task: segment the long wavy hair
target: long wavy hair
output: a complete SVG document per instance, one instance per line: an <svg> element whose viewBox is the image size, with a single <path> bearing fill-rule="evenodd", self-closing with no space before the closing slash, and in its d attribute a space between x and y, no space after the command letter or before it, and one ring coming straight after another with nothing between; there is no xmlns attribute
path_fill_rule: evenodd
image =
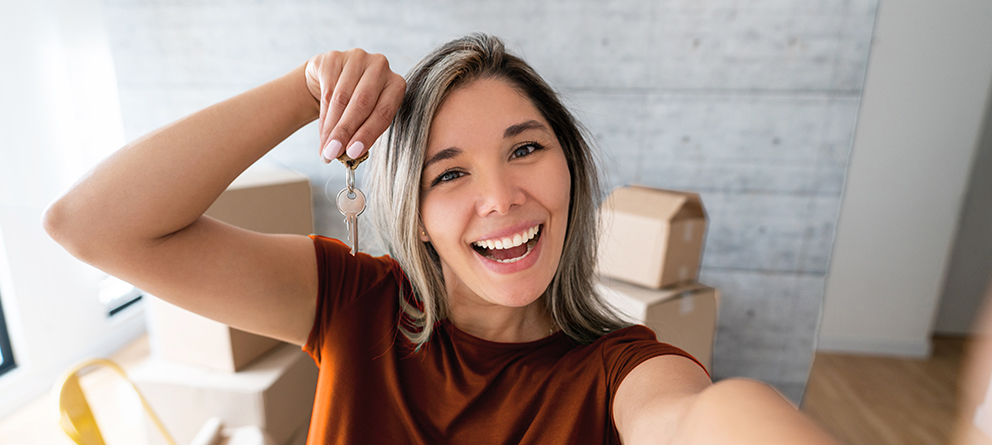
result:
<svg viewBox="0 0 992 445"><path fill-rule="evenodd" d="M601 197L601 186L591 149L580 126L549 85L523 60L507 52L501 39L485 34L472 34L444 44L428 55L407 75L407 89L402 103L382 144L374 152L369 173L365 176L370 198L371 218L386 251L398 262L410 281L415 300L411 301L400 291L400 305L407 321L399 323L399 330L418 347L428 340L436 323L448 316L449 308L439 256L431 244L420 240L420 184L429 131L438 108L452 91L480 79L497 79L505 81L528 98L551 126L565 154L571 182L567 229L559 266L542 298L546 309L555 323L570 337L581 343L590 343L604 334L628 325L602 299L596 290L594 273L599 223L596 203Z"/></svg>

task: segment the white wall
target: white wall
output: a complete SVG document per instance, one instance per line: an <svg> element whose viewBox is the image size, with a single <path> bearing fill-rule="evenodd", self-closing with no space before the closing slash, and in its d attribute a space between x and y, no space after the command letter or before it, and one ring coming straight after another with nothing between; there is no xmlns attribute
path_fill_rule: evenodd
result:
<svg viewBox="0 0 992 445"><path fill-rule="evenodd" d="M0 94L0 150L0 295L18 368L0 378L0 417L49 388L59 373L73 362L89 355L107 355L142 332L145 324L139 307L109 319L97 297L97 283L104 275L71 257L45 234L40 225L43 208L92 164L124 141L113 67L98 0L36 1L27 2L3 1L0 5Z"/></svg>
<svg viewBox="0 0 992 445"><path fill-rule="evenodd" d="M929 339L972 160L976 150L992 75L992 3L984 0L912 1L880 1L874 36L825 296L819 338L819 350L922 356L929 354Z"/></svg>
<svg viewBox="0 0 992 445"><path fill-rule="evenodd" d="M973 331L975 321L992 283L992 216L992 99L987 106L982 139L971 170L967 196L961 214L955 242L941 296L939 309L934 328L935 334L966 335L978 331Z"/></svg>

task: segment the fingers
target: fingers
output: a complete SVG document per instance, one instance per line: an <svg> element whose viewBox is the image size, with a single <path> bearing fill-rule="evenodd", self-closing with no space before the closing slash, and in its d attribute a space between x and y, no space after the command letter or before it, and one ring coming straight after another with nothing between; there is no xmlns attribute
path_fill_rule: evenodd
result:
<svg viewBox="0 0 992 445"><path fill-rule="evenodd" d="M355 160L364 154L380 135L384 133L389 126L401 103L404 95L406 86L405 81L402 77L394 73L389 74L393 74L386 81L373 108L352 137L352 144L347 150L347 155Z"/></svg>
<svg viewBox="0 0 992 445"><path fill-rule="evenodd" d="M319 104L318 131L320 152L326 151L326 146L329 141L327 137L333 125L325 128L324 122L326 118L328 101L324 99L331 97L341 73L341 53L331 52L316 56L309 61L306 70L307 84L311 94Z"/></svg>
<svg viewBox="0 0 992 445"><path fill-rule="evenodd" d="M392 72L385 57L379 54L368 54L359 49L341 53L328 53L312 60L314 64L321 64L316 68L307 70L308 84L312 94L319 90L320 110L318 129L320 139L321 155L327 163L345 152L353 158L360 157L388 127L399 106L405 91L405 82L401 76ZM319 88L314 88L311 78L312 71L319 81Z"/></svg>
<svg viewBox="0 0 992 445"><path fill-rule="evenodd" d="M322 154L326 163L334 159L341 154L349 139L342 139L342 133L333 134L335 128L341 124L340 120L345 110L349 104L359 82L364 74L365 69L364 52L358 53L352 53L341 54L344 61L339 67L338 77L334 83L329 85L322 95L321 102L321 107L324 111L321 121L320 135L324 150Z"/></svg>

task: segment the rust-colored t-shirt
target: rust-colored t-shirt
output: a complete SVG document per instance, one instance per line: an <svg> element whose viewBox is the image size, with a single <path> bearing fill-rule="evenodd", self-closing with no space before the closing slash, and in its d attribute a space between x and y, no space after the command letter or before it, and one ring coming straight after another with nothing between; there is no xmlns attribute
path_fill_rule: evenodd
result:
<svg viewBox="0 0 992 445"><path fill-rule="evenodd" d="M619 443L611 415L612 399L621 381L635 366L652 357L669 354L691 357L679 348L657 342L653 331L643 326L634 326L611 333L588 345L581 344L560 333L528 343L493 343L467 334L443 320L418 352L396 328L401 316L398 297L402 283L409 290L409 283L393 258L362 255L350 256L348 247L336 240L314 236L319 272L319 295L314 326L304 350L313 357L320 369L307 444L615 444Z"/></svg>

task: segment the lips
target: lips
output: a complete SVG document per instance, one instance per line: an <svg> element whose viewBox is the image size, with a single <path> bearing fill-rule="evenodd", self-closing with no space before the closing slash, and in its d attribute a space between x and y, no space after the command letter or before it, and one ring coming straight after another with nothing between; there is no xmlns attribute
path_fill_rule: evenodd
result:
<svg viewBox="0 0 992 445"><path fill-rule="evenodd" d="M521 260L527 257L539 240L541 232L541 225L536 225L521 232L503 238L482 240L478 241L472 243L472 247L484 257L497 262L505 264L513 263Z"/></svg>

